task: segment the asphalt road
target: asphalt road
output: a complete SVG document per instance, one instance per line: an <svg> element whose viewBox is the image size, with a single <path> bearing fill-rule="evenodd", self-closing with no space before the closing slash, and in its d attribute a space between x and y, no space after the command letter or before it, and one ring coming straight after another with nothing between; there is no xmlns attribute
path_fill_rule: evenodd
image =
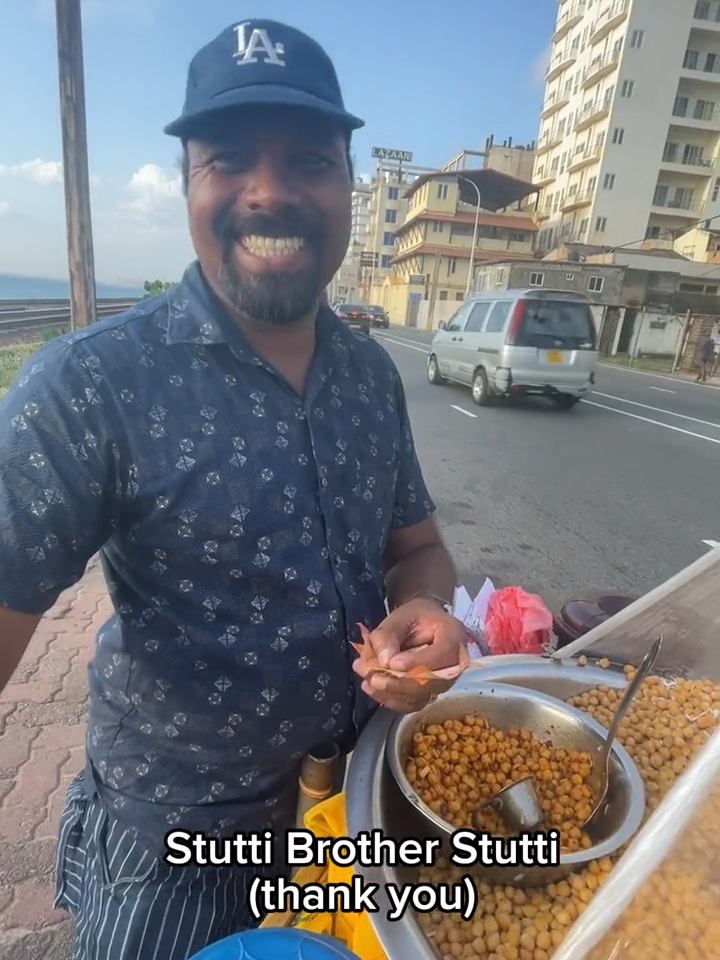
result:
<svg viewBox="0 0 720 960"><path fill-rule="evenodd" d="M427 333L393 328L375 334L398 366L405 385L417 448L443 529L468 589L477 589L486 575L498 586L514 584L541 595L553 611L583 590L609 588L637 594L648 591L691 563L708 549L703 540L720 540L718 506L720 479L720 390L694 383L599 366L595 393L570 412L559 411L540 399L481 409L472 403L469 389L453 385L431 386L426 379Z"/></svg>

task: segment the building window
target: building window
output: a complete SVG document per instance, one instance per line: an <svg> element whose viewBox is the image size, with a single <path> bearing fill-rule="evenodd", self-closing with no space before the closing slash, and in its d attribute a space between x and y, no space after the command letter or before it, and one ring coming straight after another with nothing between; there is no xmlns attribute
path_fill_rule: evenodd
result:
<svg viewBox="0 0 720 960"><path fill-rule="evenodd" d="M457 258L449 258L447 265L447 274L451 275L455 274L457 266Z"/></svg>
<svg viewBox="0 0 720 960"><path fill-rule="evenodd" d="M716 179L714 183L712 194L712 202L716 202L720 194L720 179Z"/></svg>
<svg viewBox="0 0 720 960"><path fill-rule="evenodd" d="M510 232L510 237L509 235L510 242L516 242L521 243L526 242L527 238L527 234L523 232Z"/></svg>
<svg viewBox="0 0 720 960"><path fill-rule="evenodd" d="M603 189L610 190L614 189L615 182L616 176L614 173L607 173L604 178L603 185Z"/></svg>
<svg viewBox="0 0 720 960"><path fill-rule="evenodd" d="M541 287L544 283L544 274L540 272L533 272L530 276L530 286Z"/></svg>
<svg viewBox="0 0 720 960"><path fill-rule="evenodd" d="M596 293L601 293L603 289L604 285L604 278L596 276L590 276L588 282L588 291Z"/></svg>
<svg viewBox="0 0 720 960"><path fill-rule="evenodd" d="M680 96L675 99L673 110L673 115L679 117L686 117L689 104L689 98Z"/></svg>
<svg viewBox="0 0 720 960"><path fill-rule="evenodd" d="M464 299L464 293L460 292L459 292L455 294L455 300L458 301L463 301Z"/></svg>
<svg viewBox="0 0 720 960"><path fill-rule="evenodd" d="M399 200L399 187L389 187L388 192L388 200Z"/></svg>
<svg viewBox="0 0 720 960"><path fill-rule="evenodd" d="M587 232L588 227L589 225L589 221L587 217L580 222L579 229L579 235L584 236Z"/></svg>
<svg viewBox="0 0 720 960"><path fill-rule="evenodd" d="M447 199L449 190L449 185L446 183L439 183L437 186L437 198L441 200Z"/></svg>
<svg viewBox="0 0 720 960"><path fill-rule="evenodd" d="M444 290L439 291L439 301L443 301L447 300L448 296L448 291Z"/></svg>
<svg viewBox="0 0 720 960"><path fill-rule="evenodd" d="M575 277L576 276L572 273L567 273L565 276L565 281L570 282L574 281Z"/></svg>
<svg viewBox="0 0 720 960"><path fill-rule="evenodd" d="M397 211L392 209L385 210L385 223L396 223L397 219Z"/></svg>
<svg viewBox="0 0 720 960"><path fill-rule="evenodd" d="M631 38L631 48L639 50L642 49L644 43L645 31L637 29L632 32Z"/></svg>
<svg viewBox="0 0 720 960"><path fill-rule="evenodd" d="M667 321L651 320L649 323L649 328L657 330L665 330L667 325Z"/></svg>
<svg viewBox="0 0 720 960"><path fill-rule="evenodd" d="M646 233L646 239L656 239L660 237L661 230L661 226L648 226Z"/></svg>
<svg viewBox="0 0 720 960"><path fill-rule="evenodd" d="M613 132L612 142L617 145L621 145L624 141L624 137L625 129L623 128L616 127Z"/></svg>
<svg viewBox="0 0 720 960"><path fill-rule="evenodd" d="M631 98L634 94L635 84L635 80L625 80L622 85L621 92L621 96L624 98Z"/></svg>
<svg viewBox="0 0 720 960"><path fill-rule="evenodd" d="M438 233L442 233L444 229L444 223L440 221L433 221L433 232Z"/></svg>
<svg viewBox="0 0 720 960"><path fill-rule="evenodd" d="M385 232L383 239L383 246L395 246L395 235L390 232Z"/></svg>
<svg viewBox="0 0 720 960"><path fill-rule="evenodd" d="M694 50L686 50L683 62L683 69L695 70L698 68L699 52Z"/></svg>
<svg viewBox="0 0 720 960"><path fill-rule="evenodd" d="M607 217L600 216L596 218L595 229L596 232L601 233L605 232L607 224Z"/></svg>
<svg viewBox="0 0 720 960"><path fill-rule="evenodd" d="M384 269L388 269L391 267L393 258L392 255L388 255L384 254L381 259L381 267Z"/></svg>
<svg viewBox="0 0 720 960"><path fill-rule="evenodd" d="M668 186L664 185L657 185L655 189L652 204L656 206L666 207L668 196Z"/></svg>

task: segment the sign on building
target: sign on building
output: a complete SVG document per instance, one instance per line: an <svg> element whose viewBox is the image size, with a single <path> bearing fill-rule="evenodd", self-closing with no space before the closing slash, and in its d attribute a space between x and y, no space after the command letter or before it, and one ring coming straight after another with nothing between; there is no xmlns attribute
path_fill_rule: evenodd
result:
<svg viewBox="0 0 720 960"><path fill-rule="evenodd" d="M405 151L380 147L373 147L371 153L372 157L382 160L389 160L398 161L402 163L411 163L413 158L413 153L410 151Z"/></svg>
<svg viewBox="0 0 720 960"><path fill-rule="evenodd" d="M425 285L425 275L409 275L409 285Z"/></svg>
<svg viewBox="0 0 720 960"><path fill-rule="evenodd" d="M378 253L370 251L363 251L360 255L360 265L363 267L378 267Z"/></svg>

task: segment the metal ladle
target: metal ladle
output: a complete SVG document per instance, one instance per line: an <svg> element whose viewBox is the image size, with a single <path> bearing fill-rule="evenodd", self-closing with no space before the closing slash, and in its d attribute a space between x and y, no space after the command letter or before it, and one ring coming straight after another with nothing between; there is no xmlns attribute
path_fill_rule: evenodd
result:
<svg viewBox="0 0 720 960"><path fill-rule="evenodd" d="M663 639L661 634L655 641L645 656L628 686L616 710L603 746L598 766L602 773L602 788L597 797L593 810L583 825L583 830L591 825L603 806L609 787L611 748L620 725L631 703L635 697L642 683L654 665L661 648Z"/></svg>

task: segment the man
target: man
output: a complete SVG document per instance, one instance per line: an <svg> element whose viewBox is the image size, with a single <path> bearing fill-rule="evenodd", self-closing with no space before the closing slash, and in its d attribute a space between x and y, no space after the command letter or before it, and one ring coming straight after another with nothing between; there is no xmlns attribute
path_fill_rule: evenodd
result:
<svg viewBox="0 0 720 960"><path fill-rule="evenodd" d="M350 648L364 622L383 661L402 671L423 663L436 670L457 663L464 632L446 610L456 583L455 570L433 520L434 509L416 458L402 386L392 361L376 343L345 328L323 302L323 292L342 261L349 241L352 173L349 157L351 133L363 123L346 111L332 63L315 41L283 24L259 19L230 27L199 52L190 66L184 113L165 130L180 138L190 231L197 257L176 288L117 317L48 344L24 369L0 409L0 688L9 680L41 617L100 550L116 614L100 631L91 668L87 766L70 788L60 827L56 904L77 917L77 960L185 960L203 947L251 924L245 896L253 868L167 865L164 836L177 828L217 836L293 826L300 761L309 752L334 745L346 755L378 703L399 711L416 711L428 701L422 687L409 680L368 675Z"/></svg>
<svg viewBox="0 0 720 960"><path fill-rule="evenodd" d="M695 381L705 383L710 372L715 351L715 343L710 333L705 333L700 339L697 350L697 359L698 375Z"/></svg>

